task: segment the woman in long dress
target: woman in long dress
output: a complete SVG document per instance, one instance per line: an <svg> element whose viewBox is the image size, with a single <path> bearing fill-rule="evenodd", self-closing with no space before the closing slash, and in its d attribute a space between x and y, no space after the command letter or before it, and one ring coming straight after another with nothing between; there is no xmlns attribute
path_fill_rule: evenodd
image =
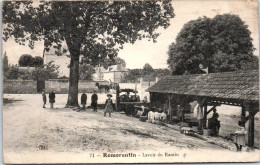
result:
<svg viewBox="0 0 260 165"><path fill-rule="evenodd" d="M237 150L237 151L241 151L242 150L242 146L246 145L245 144L245 136L247 133L247 131L246 131L244 123L241 121L238 122L238 127L234 133L233 135L234 137L234 142L236 146Z"/></svg>
<svg viewBox="0 0 260 165"><path fill-rule="evenodd" d="M111 97L113 96L111 94L107 94L108 99L106 99L106 105L104 115L105 117L107 112L108 114L109 112L109 117L111 117L111 114L113 110L113 103Z"/></svg>

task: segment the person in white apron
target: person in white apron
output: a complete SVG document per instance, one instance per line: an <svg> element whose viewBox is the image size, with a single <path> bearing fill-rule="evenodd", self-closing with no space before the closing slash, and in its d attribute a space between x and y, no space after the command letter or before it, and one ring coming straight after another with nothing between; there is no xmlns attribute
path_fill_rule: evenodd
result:
<svg viewBox="0 0 260 165"><path fill-rule="evenodd" d="M237 149L237 151L241 151L242 150L242 146L246 145L245 144L245 136L247 133L246 129L245 128L244 123L241 121L239 121L238 124L238 126L236 130L232 135L233 135L233 139Z"/></svg>

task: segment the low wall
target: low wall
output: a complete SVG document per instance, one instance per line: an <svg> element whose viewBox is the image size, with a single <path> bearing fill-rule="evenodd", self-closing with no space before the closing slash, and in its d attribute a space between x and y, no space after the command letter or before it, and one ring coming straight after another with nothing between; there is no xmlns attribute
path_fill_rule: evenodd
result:
<svg viewBox="0 0 260 165"><path fill-rule="evenodd" d="M98 89L95 85L96 85L96 82L90 81L79 81L78 88L79 93L83 93L83 92L87 93L91 93L95 90L99 90Z"/></svg>
<svg viewBox="0 0 260 165"><path fill-rule="evenodd" d="M55 80L51 80L45 81L45 89L47 93L54 89L55 93L59 93L64 94L68 93L69 87L69 80L53 79ZM80 80L78 85L78 89L79 93L86 92L86 93L90 93L94 91L99 89L95 86L96 83L92 81L90 81Z"/></svg>
<svg viewBox="0 0 260 165"><path fill-rule="evenodd" d="M3 84L3 93L20 94L33 94L37 93L37 81L29 80L5 80Z"/></svg>
<svg viewBox="0 0 260 165"><path fill-rule="evenodd" d="M54 80L49 80L45 81L45 91L48 93L52 91L52 90L56 92L54 93L68 93L69 83L69 81L67 80L56 79Z"/></svg>

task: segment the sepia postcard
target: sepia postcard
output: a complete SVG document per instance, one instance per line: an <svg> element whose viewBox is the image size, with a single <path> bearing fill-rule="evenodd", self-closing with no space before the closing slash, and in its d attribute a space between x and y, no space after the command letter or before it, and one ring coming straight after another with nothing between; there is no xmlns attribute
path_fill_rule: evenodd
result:
<svg viewBox="0 0 260 165"><path fill-rule="evenodd" d="M123 163L173 163L236 162L260 162L259 144L260 140L259 85L259 21L257 0L176 0L86 1L6 1L2 2L2 77L3 153L4 163L11 164Z"/></svg>

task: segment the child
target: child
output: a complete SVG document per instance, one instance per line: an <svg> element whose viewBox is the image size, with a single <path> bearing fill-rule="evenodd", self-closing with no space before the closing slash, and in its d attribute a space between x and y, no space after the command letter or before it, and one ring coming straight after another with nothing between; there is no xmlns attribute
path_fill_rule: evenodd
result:
<svg viewBox="0 0 260 165"><path fill-rule="evenodd" d="M81 96L81 103L83 107L83 110L87 109L86 108L87 96L84 91L83 94Z"/></svg>
<svg viewBox="0 0 260 165"><path fill-rule="evenodd" d="M113 103L111 97L113 96L111 94L107 94L108 99L106 99L106 104L105 102L106 105L104 115L105 117L107 112L109 113L109 117L111 117L111 113L113 110Z"/></svg>
<svg viewBox="0 0 260 165"><path fill-rule="evenodd" d="M43 108L47 108L45 107L47 99L46 98L45 90L42 91L43 104Z"/></svg>
<svg viewBox="0 0 260 165"><path fill-rule="evenodd" d="M247 132L245 129L244 123L241 121L238 122L238 127L233 135L234 135L234 142L236 146L237 150L237 151L241 151L242 150L242 146L245 145L245 135Z"/></svg>

